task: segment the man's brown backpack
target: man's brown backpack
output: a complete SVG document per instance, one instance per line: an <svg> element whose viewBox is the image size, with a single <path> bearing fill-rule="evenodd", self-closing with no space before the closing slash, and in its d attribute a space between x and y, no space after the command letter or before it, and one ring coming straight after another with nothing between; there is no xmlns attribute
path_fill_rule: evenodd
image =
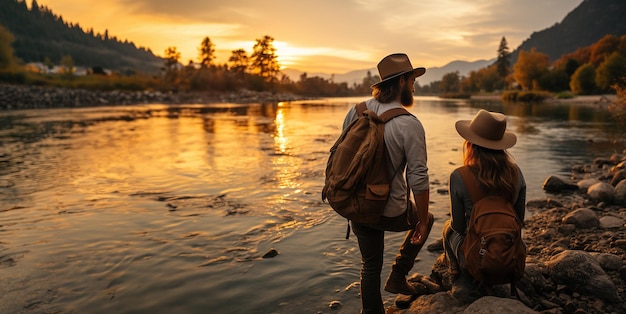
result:
<svg viewBox="0 0 626 314"><path fill-rule="evenodd" d="M475 176L468 167L464 166L459 169L466 187L470 194L474 205L471 212L469 224L465 238L461 246L462 256L461 265L474 279L482 284L493 285L511 283L511 292L518 293L515 289L515 282L523 276L525 268L526 248L521 236L522 224L511 203L502 197L496 196L483 196Z"/></svg>
<svg viewBox="0 0 626 314"><path fill-rule="evenodd" d="M405 108L392 108L379 116L367 109L365 101L356 105L358 118L345 128L339 138L331 148L325 174L325 185L322 191L322 201L328 200L331 207L342 216L350 220L360 223L375 223L379 221L388 199L389 191L389 178L387 162L387 152L384 140L384 126L386 122L400 115L411 115Z"/></svg>

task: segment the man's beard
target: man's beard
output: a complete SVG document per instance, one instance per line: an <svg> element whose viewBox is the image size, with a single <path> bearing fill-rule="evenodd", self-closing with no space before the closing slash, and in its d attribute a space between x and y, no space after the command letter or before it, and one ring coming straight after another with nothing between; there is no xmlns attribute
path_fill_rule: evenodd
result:
<svg viewBox="0 0 626 314"><path fill-rule="evenodd" d="M404 106L408 106L406 107L413 105L414 100L413 93L411 86L407 85L404 86L406 87L402 89L400 95L400 103Z"/></svg>

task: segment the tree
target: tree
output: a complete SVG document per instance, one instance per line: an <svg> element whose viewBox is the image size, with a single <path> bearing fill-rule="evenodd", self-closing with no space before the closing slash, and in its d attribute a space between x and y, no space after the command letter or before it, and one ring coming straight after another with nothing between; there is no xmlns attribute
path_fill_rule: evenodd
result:
<svg viewBox="0 0 626 314"><path fill-rule="evenodd" d="M243 49L238 49L232 51L228 61L230 64L230 69L242 76L249 67L249 59L245 50Z"/></svg>
<svg viewBox="0 0 626 314"><path fill-rule="evenodd" d="M31 4L31 12L39 14L40 12L40 8L36 0L33 0Z"/></svg>
<svg viewBox="0 0 626 314"><path fill-rule="evenodd" d="M456 71L454 72L446 73L442 78L440 85L440 90L445 93L455 92L459 92L460 86L460 78L459 73L460 72Z"/></svg>
<svg viewBox="0 0 626 314"><path fill-rule="evenodd" d="M12 45L14 38L13 34L6 28L0 25L0 68L7 68L11 66L14 62L14 53Z"/></svg>
<svg viewBox="0 0 626 314"><path fill-rule="evenodd" d="M61 58L60 63L62 67L61 71L63 72L61 73L69 76L73 75L75 71L73 58L70 55L66 55Z"/></svg>
<svg viewBox="0 0 626 314"><path fill-rule="evenodd" d="M513 75L516 82L521 85L524 90L531 90L538 89L537 81L548 71L549 61L548 55L538 52L533 47L529 52L522 50L519 54L517 63L513 66Z"/></svg>
<svg viewBox="0 0 626 314"><path fill-rule="evenodd" d="M594 66L598 66L610 55L614 52L617 51L620 44L620 40L617 36L613 35L606 35L601 39L591 46L591 50L590 61Z"/></svg>
<svg viewBox="0 0 626 314"><path fill-rule="evenodd" d="M178 64L181 57L181 56L180 52L178 52L176 47L171 46L165 49L165 65L166 71L170 71L175 70Z"/></svg>
<svg viewBox="0 0 626 314"><path fill-rule="evenodd" d="M570 83L570 88L573 93L582 95L587 94L591 94L595 91L596 87L595 80L595 68L592 64L588 63L579 67L576 71L572 76Z"/></svg>
<svg viewBox="0 0 626 314"><path fill-rule="evenodd" d="M253 48L253 52L251 56L252 62L251 67L254 73L258 74L260 76L266 81L270 82L275 80L277 75L280 71L280 67L277 60L276 49L273 45L274 38L266 35L261 39L257 39Z"/></svg>
<svg viewBox="0 0 626 314"><path fill-rule="evenodd" d="M507 82L501 78L498 73L497 64L484 68L480 69L476 71L472 79L474 81L473 85L475 85L479 90L483 90L487 92L492 92L495 90L504 88Z"/></svg>
<svg viewBox="0 0 626 314"><path fill-rule="evenodd" d="M209 67L212 65L213 61L215 58L215 47L213 43L211 41L209 37L205 37L202 41L200 47L198 48L199 50L199 58L201 67Z"/></svg>
<svg viewBox="0 0 626 314"><path fill-rule="evenodd" d="M176 47L171 46L165 49L165 77L168 82L176 83L177 77L177 69L181 56L180 52L178 52Z"/></svg>
<svg viewBox="0 0 626 314"><path fill-rule="evenodd" d="M597 69L596 74L595 81L597 85L601 90L606 91L610 89L613 85L620 82L626 78L626 59L617 52L614 52L608 57L605 60Z"/></svg>
<svg viewBox="0 0 626 314"><path fill-rule="evenodd" d="M500 77L504 80L508 76L509 72L510 64L510 56L511 54L509 50L507 42L505 37L502 37L498 51L497 62L496 60L497 68L497 72Z"/></svg>

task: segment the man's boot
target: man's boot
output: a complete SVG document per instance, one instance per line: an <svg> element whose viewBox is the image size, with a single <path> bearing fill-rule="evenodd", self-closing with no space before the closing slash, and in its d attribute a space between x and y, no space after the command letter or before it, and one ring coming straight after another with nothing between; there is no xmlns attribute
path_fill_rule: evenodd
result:
<svg viewBox="0 0 626 314"><path fill-rule="evenodd" d="M391 293L395 294L412 295L417 294L416 288L412 285L406 280L406 276L396 271L392 270L385 284L384 290Z"/></svg>
<svg viewBox="0 0 626 314"><path fill-rule="evenodd" d="M425 242L417 245L411 244L411 238L414 230L410 230L406 235L403 243L400 248L400 254L397 255L390 274L385 284L384 290L396 294L413 295L418 293L417 288L412 285L406 280L406 276L413 266L415 262L415 259L423 246ZM427 239L434 222L434 216L429 212L429 219L428 234L422 235Z"/></svg>

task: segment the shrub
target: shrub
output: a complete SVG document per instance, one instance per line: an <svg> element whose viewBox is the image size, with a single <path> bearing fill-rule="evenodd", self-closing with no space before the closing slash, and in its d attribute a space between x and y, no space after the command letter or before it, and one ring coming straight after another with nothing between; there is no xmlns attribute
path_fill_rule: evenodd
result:
<svg viewBox="0 0 626 314"><path fill-rule="evenodd" d="M552 93L541 91L504 91L501 97L502 101L515 102L542 102L548 98L552 97Z"/></svg>

